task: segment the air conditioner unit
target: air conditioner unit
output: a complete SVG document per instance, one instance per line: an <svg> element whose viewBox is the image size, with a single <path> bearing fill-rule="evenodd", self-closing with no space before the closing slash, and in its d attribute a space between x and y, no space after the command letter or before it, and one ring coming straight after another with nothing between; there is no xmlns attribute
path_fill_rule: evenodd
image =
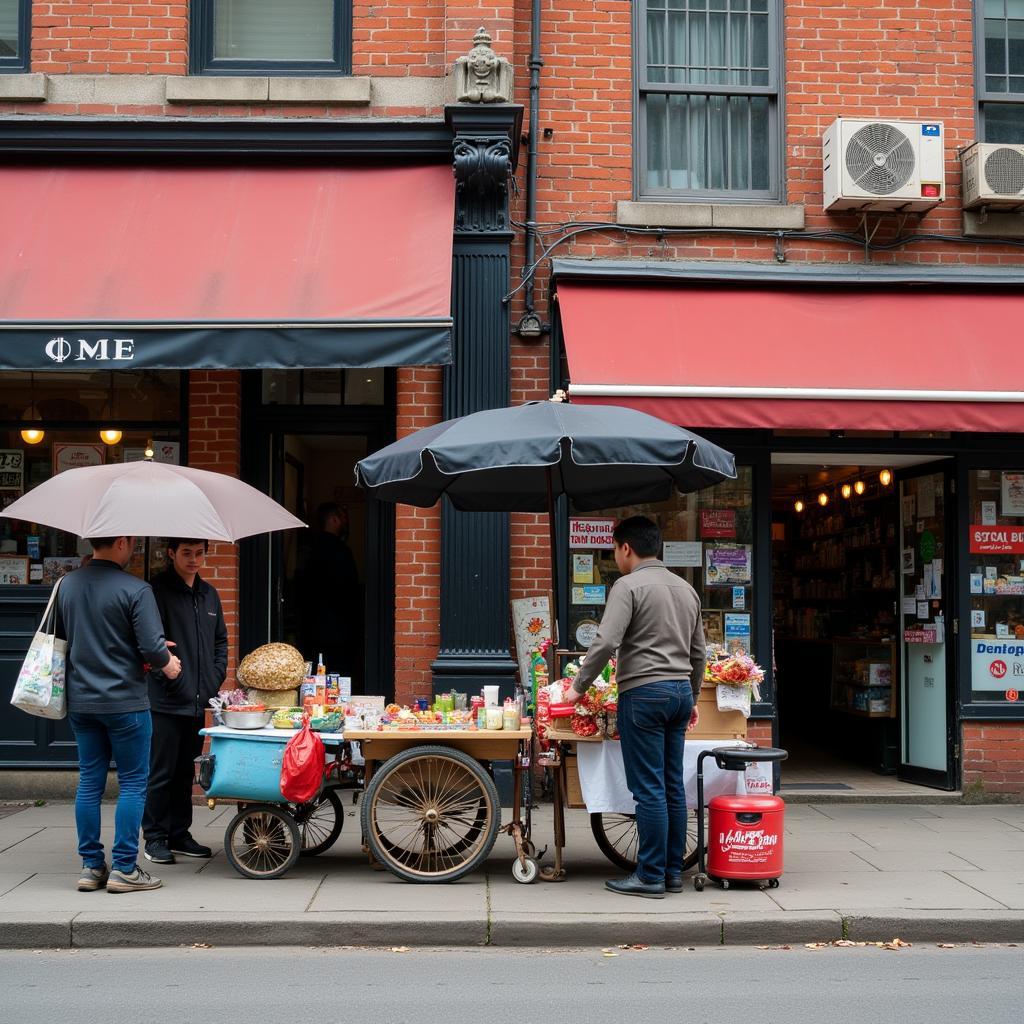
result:
<svg viewBox="0 0 1024 1024"><path fill-rule="evenodd" d="M917 122L885 121L837 118L823 135L823 205L826 210L896 211L907 212L928 210L945 199L943 125L939 122Z"/></svg>
<svg viewBox="0 0 1024 1024"><path fill-rule="evenodd" d="M964 210L983 206L1007 208L1024 208L1024 145L985 143L975 143L962 152L961 159L963 172L962 195Z"/></svg>

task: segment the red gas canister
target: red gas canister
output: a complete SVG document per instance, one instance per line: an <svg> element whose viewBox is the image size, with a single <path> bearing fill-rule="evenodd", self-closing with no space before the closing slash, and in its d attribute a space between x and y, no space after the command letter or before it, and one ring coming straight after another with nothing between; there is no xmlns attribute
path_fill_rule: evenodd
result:
<svg viewBox="0 0 1024 1024"><path fill-rule="evenodd" d="M708 827L707 874L714 879L765 880L781 877L783 870L784 801L774 796L717 796L708 804Z"/></svg>

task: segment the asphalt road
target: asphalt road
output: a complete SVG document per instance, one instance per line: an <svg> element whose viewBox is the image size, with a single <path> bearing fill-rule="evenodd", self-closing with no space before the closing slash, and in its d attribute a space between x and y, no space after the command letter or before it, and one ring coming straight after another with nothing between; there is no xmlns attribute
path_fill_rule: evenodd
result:
<svg viewBox="0 0 1024 1024"><path fill-rule="evenodd" d="M401 952L347 949L173 949L130 951L81 950L0 953L0 1021L24 1024L123 1024L142 1020L220 1024L299 1024L336 1021L373 1024L516 1024L548 1020L560 1024L628 1024L639 1021L735 1024L848 1024L899 1020L899 1024L933 1024L941 1020L977 1020L993 1024L1020 1023L1024 948L1002 946L941 948L924 946L893 951L858 948L615 950L615 957L600 951L429 950Z"/></svg>

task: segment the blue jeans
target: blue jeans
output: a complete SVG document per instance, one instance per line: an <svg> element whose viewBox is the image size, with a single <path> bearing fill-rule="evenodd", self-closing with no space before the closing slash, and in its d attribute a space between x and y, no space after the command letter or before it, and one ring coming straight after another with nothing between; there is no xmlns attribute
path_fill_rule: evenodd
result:
<svg viewBox="0 0 1024 1024"><path fill-rule="evenodd" d="M76 822L79 842L78 851L86 867L104 866L104 849L100 840L101 826L101 802L106 786L108 769L112 758L115 764L120 791L115 814L115 837L112 852L112 869L130 873L136 868L140 827L145 804L149 771L152 724L149 710L117 714L69 713L69 720L78 745L80 772L75 804Z"/></svg>
<svg viewBox="0 0 1024 1024"><path fill-rule="evenodd" d="M643 882L660 883L669 875L681 875L685 851L687 813L683 771L684 738L694 704L689 680L644 684L620 694L618 700L618 725L627 783L637 805L638 855L637 877Z"/></svg>

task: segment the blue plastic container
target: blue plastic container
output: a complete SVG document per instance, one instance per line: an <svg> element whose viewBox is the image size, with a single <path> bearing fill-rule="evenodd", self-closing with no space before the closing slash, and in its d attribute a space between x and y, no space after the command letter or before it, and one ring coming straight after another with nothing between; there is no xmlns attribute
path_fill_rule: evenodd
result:
<svg viewBox="0 0 1024 1024"><path fill-rule="evenodd" d="M260 735L238 731L229 734L203 729L201 734L210 736L212 754L215 758L211 787L205 793L210 798L233 798L247 802L287 803L279 788L282 760L286 744L295 733L291 730L282 730L280 736Z"/></svg>

